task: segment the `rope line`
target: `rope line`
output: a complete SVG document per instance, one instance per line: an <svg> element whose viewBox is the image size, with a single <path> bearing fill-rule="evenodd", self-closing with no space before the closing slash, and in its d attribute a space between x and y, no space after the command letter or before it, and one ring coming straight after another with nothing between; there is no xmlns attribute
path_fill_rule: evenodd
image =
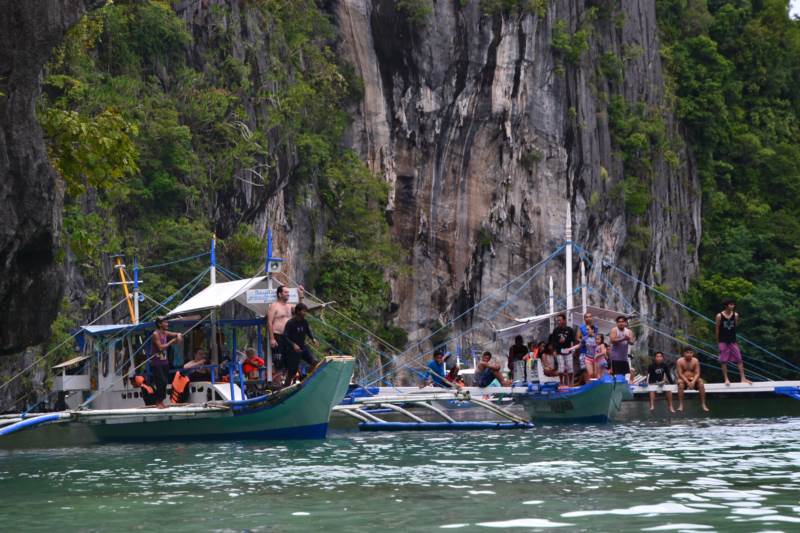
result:
<svg viewBox="0 0 800 533"><path fill-rule="evenodd" d="M698 311L688 306L631 274L618 267L610 261L604 258L601 262L638 284L640 284L671 302L709 323L716 324L715 321ZM749 339L741 335L737 337L747 344L779 360L796 371L800 372L800 367ZM580 251L588 255L589 251L576 244L574 246Z"/></svg>
<svg viewBox="0 0 800 533"><path fill-rule="evenodd" d="M210 254L210 252L204 252L193 256L181 258L176 260L153 265L147 266L143 266L139 267L139 271L150 270L160 268L172 265L190 261L196 259L206 256Z"/></svg>
<svg viewBox="0 0 800 533"><path fill-rule="evenodd" d="M76 332L67 337L63 341L43 355L38 358L32 363L16 374L0 386L0 390L1 390L9 385L16 379L36 365L56 350L60 348L70 340L76 337L81 331L80 327ZM118 306L127 301L127 297L122 299L87 325L93 325L103 317L114 310Z"/></svg>
<svg viewBox="0 0 800 533"><path fill-rule="evenodd" d="M506 307L508 307L521 291L527 287L531 282L544 272L544 268L552 259L556 257L564 247L563 244L549 256L526 271L529 272L534 268L538 269L518 288L513 292L488 320L492 320L498 316ZM419 364L421 359L432 351L423 351L415 357L392 370L388 376L413 364ZM449 338L444 342L450 342L463 337L478 327L474 325L454 337ZM452 324L460 318L466 313L484 303L488 297L475 304L472 308L448 323L448 325ZM367 387L379 382L387 377L385 375L361 385ZM518 276L504 286L498 289L499 290L506 288L520 277ZM444 326L431 335L432 336L446 326ZM418 345L428 339L424 339L416 344Z"/></svg>

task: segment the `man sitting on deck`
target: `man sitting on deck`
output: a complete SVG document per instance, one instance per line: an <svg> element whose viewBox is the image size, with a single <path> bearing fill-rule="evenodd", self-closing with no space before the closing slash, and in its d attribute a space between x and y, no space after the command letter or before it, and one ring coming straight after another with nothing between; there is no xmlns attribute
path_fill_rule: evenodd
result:
<svg viewBox="0 0 800 533"><path fill-rule="evenodd" d="M422 385L425 386L432 384L438 387L450 388L450 384L446 380L447 371L444 362L445 357L442 349L436 349L433 354L432 359L426 366L428 370L425 383Z"/></svg>
<svg viewBox="0 0 800 533"><path fill-rule="evenodd" d="M679 405L677 411L683 411L684 405L684 392L686 388L698 390L700 396L702 411L709 411L705 401L705 390L704 383L700 376L700 366L698 361L694 356L694 351L690 348L686 348L682 351L683 355L677 362L678 383Z"/></svg>
<svg viewBox="0 0 800 533"><path fill-rule="evenodd" d="M672 384L672 378L667 365L664 361L664 354L659 351L654 354L654 361L648 369L648 385L659 385L659 391L664 384ZM672 392L668 389L665 393L667 402L670 412L675 413L672 400ZM655 401L656 391L649 391L650 411L652 412L655 408Z"/></svg>
<svg viewBox="0 0 800 533"><path fill-rule="evenodd" d="M511 384L511 380L506 380L500 371L500 365L496 363L492 363L492 353L486 350L482 355L481 360L478 364L475 372L476 380L475 382L478 387L488 387L496 378L502 386L508 386Z"/></svg>

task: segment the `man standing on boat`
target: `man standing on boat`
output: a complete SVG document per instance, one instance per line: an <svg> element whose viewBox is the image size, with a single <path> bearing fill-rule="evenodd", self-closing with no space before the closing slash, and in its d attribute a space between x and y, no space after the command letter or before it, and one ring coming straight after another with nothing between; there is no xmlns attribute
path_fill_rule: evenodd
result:
<svg viewBox="0 0 800 533"><path fill-rule="evenodd" d="M282 285L277 288L276 295L277 300L270 304L267 314L267 323L270 345L272 349L272 355L276 370L280 371L284 369L285 365L285 359L292 349L290 341L285 337L284 332L286 324L292 317L295 305L289 303L289 289ZM298 286L298 292L299 300L302 302L304 294L304 290L302 286Z"/></svg>
<svg viewBox="0 0 800 533"><path fill-rule="evenodd" d="M182 334L168 331L168 321L164 318L160 317L155 320L156 329L152 336L150 366L152 381L151 385L154 390L153 401L157 408L165 408L164 401L166 397L170 363L169 362L167 350L171 345L182 341Z"/></svg>
<svg viewBox="0 0 800 533"><path fill-rule="evenodd" d="M724 309L716 315L716 325L715 329L716 333L716 337L719 349L719 359L724 380L725 385L730 385L730 381L728 377L728 363L735 363L738 367L741 382L749 384L751 383L745 376L743 361L740 350L737 343L736 332L736 327L739 319L739 315L736 311L736 304L734 300L730 299L723 300Z"/></svg>
<svg viewBox="0 0 800 533"><path fill-rule="evenodd" d="M580 346L576 342L575 332L571 327L567 326L567 321L565 313L560 313L557 317L557 324L549 338L549 342L555 345L558 363L558 369L561 379L561 385L573 386L574 382L574 364L572 352Z"/></svg>
<svg viewBox="0 0 800 533"><path fill-rule="evenodd" d="M617 317L616 321L617 327L612 329L610 336L611 346L611 353L610 357L611 365L611 373L614 375L620 375L624 376L631 373L628 357L629 347L636 341L633 333L627 326L628 322L626 317L621 315Z"/></svg>
<svg viewBox="0 0 800 533"><path fill-rule="evenodd" d="M303 303L298 303L294 308L294 317L285 323L284 336L289 345L289 349L284 354L284 361L286 369L286 374L284 382L285 387L291 385L293 379L298 370L299 366L301 360L305 361L312 369L318 364L317 360L312 356L306 343L306 338L310 339L312 343L317 344L306 318L307 306Z"/></svg>
<svg viewBox="0 0 800 533"><path fill-rule="evenodd" d="M700 366L698 361L694 356L694 351L690 348L685 348L682 353L682 357L678 359L676 366L678 377L678 390L679 402L678 411L683 411L684 407L684 391L688 389L698 390L703 411L709 411L705 401L705 390L704 383L700 375Z"/></svg>

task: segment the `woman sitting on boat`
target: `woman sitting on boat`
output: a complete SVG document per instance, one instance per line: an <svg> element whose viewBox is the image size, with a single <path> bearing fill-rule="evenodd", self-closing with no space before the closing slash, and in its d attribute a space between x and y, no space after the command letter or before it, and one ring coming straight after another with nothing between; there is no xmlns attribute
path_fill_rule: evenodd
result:
<svg viewBox="0 0 800 533"><path fill-rule="evenodd" d="M164 401L166 397L170 366L167 351L171 345L182 341L182 334L174 332L168 331L168 323L165 318L160 317L155 320L156 329L152 336L151 346L152 354L150 358L151 385L154 390L153 402L157 408L165 408Z"/></svg>

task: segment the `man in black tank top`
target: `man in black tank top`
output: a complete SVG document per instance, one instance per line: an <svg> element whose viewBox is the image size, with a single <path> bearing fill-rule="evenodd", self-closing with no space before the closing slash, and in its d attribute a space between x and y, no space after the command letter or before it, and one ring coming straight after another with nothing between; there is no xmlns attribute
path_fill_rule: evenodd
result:
<svg viewBox="0 0 800 533"><path fill-rule="evenodd" d="M742 383L752 383L746 379L742 357L737 343L736 332L736 328L739 318L736 308L735 300L727 299L723 302L724 309L716 315L716 336L719 348L719 358L725 385L730 385L730 381L728 377L728 363L735 363L738 367L740 379Z"/></svg>

